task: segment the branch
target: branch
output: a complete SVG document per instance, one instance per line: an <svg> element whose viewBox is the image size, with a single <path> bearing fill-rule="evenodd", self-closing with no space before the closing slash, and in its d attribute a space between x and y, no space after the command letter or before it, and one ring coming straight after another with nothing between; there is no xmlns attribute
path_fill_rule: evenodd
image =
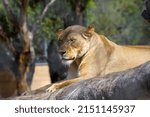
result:
<svg viewBox="0 0 150 117"><path fill-rule="evenodd" d="M8 16L11 23L12 23L13 27L19 29L19 25L17 19L12 10L10 6L9 7L9 3L8 0L2 0L4 8L5 8L7 15Z"/></svg>
<svg viewBox="0 0 150 117"><path fill-rule="evenodd" d="M37 25L41 22L45 15L48 10L48 8L57 0L50 0L50 1L45 7L42 13L37 19L35 23L33 24L32 31L31 31L33 35L36 33Z"/></svg>
<svg viewBox="0 0 150 117"><path fill-rule="evenodd" d="M26 33L28 31L27 26L27 10L28 4L28 0L21 0L20 13L20 27L22 32L23 30L23 33Z"/></svg>

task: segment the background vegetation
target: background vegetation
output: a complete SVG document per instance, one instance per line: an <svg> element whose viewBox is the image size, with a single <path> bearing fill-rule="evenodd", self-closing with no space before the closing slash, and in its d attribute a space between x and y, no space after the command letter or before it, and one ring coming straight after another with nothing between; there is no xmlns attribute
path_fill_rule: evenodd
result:
<svg viewBox="0 0 150 117"><path fill-rule="evenodd" d="M95 26L96 30L99 34L103 34L109 38L111 40L119 44L149 44L150 42L150 27L148 23L141 17L142 10L144 9L144 0L55 0L55 2L49 7L48 11L45 16L41 22L39 22L39 26L37 27L33 42L36 54L38 57L45 56L46 56L45 50L49 41L53 39L57 39L55 32L60 28L65 28L70 25L76 24L80 24L86 26L91 25L91 24ZM28 26L31 27L35 21L35 20L38 16L38 15L44 7L51 0L30 0L28 8ZM0 2L0 25L4 26L6 31L11 32L15 31L8 25L9 21L7 20L7 16L4 8L2 4L2 2ZM15 0L15 2L10 0L12 8L15 12L17 17L17 15L18 11L16 1L20 1L19 0Z"/></svg>

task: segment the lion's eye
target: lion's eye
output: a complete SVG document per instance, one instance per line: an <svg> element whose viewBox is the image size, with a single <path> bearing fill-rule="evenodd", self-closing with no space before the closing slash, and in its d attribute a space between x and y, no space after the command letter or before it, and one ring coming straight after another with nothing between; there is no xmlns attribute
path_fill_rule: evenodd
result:
<svg viewBox="0 0 150 117"><path fill-rule="evenodd" d="M74 42L76 40L73 38L69 40L72 42Z"/></svg>

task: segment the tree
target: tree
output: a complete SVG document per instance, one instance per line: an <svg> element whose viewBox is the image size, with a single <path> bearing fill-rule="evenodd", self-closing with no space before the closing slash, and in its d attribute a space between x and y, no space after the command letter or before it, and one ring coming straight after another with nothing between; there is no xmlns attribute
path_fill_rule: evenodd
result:
<svg viewBox="0 0 150 117"><path fill-rule="evenodd" d="M7 1L9 0L3 0L3 5L7 14L7 17L8 21L5 21L10 28L12 30L3 30L6 32L6 36L3 38L1 38L5 44L10 50L12 52L16 62L18 63L18 73L15 74L16 76L18 90L18 94L20 94L28 89L27 83L26 82L27 68L29 64L29 63L33 64L35 56L32 42L37 30L37 27L45 15L50 5L54 3L56 1L54 0L50 0L44 7L42 13L41 11L41 15L39 15L36 21L30 29L28 25L28 16L27 9L28 11L29 1L27 0L23 0L12 2ZM14 7L10 7L14 5L18 7L15 9L11 9ZM14 71L11 69L10 69L10 70ZM32 72L32 70L29 71ZM5 25L4 23L3 26ZM5 27L4 29L6 29ZM10 46L11 44L11 48ZM17 12L14 12L15 11Z"/></svg>
<svg viewBox="0 0 150 117"><path fill-rule="evenodd" d="M14 49L13 52L15 59L18 63L18 69L19 73L16 76L18 90L18 94L20 94L28 89L26 81L26 77L25 76L27 69L27 67L30 55L30 48L32 44L31 39L32 41L32 35L28 28L27 23L27 15L26 11L27 11L28 0L21 0L19 4L20 11L19 18L18 20L11 9L10 5L9 7L9 2L7 0L3 0L3 4L5 8L8 15L8 17L14 30L15 36L19 34L20 38L18 38L21 47L17 47L17 45L14 45ZM9 40L10 43L7 43L7 45L11 45L11 43ZM8 41L6 40L5 40L6 42Z"/></svg>
<svg viewBox="0 0 150 117"><path fill-rule="evenodd" d="M145 6L147 7L143 10L142 14L143 18L149 22L150 22L150 1L146 1Z"/></svg>

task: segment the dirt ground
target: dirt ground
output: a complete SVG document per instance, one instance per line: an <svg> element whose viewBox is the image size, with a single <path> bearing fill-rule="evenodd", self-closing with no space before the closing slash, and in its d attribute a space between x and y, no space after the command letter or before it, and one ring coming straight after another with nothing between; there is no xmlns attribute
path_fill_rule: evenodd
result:
<svg viewBox="0 0 150 117"><path fill-rule="evenodd" d="M36 65L35 71L33 79L31 86L31 90L34 90L46 85L51 83L48 70L48 65L46 64L42 65Z"/></svg>

